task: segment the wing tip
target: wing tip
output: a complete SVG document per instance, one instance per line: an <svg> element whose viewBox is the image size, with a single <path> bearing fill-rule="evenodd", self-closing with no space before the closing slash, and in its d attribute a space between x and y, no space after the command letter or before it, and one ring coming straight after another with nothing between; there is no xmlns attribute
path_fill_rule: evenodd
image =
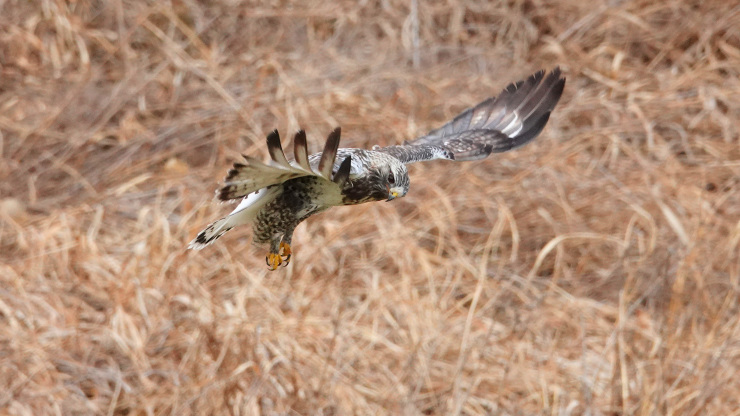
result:
<svg viewBox="0 0 740 416"><path fill-rule="evenodd" d="M528 143L538 136L543 131L549 120L552 111L547 111L534 121L528 129L511 138L510 147L501 151L508 151L522 146Z"/></svg>
<svg viewBox="0 0 740 416"><path fill-rule="evenodd" d="M521 121L521 128L512 135L512 149L527 143L541 133L548 121L551 113L559 102L565 87L566 78L562 76L562 71L558 65L546 76L539 79L530 92L523 99L520 107L514 113ZM545 74L544 70L540 70L535 74Z"/></svg>
<svg viewBox="0 0 740 416"><path fill-rule="evenodd" d="M239 196L233 196L235 185L225 185L216 191L216 197L218 200L223 202L233 200L231 199L239 198Z"/></svg>
<svg viewBox="0 0 740 416"><path fill-rule="evenodd" d="M310 172L311 170L310 165L308 159L308 153L307 138L305 130L301 129L295 133L293 144L294 146L294 157L296 161L301 168Z"/></svg>
<svg viewBox="0 0 740 416"><path fill-rule="evenodd" d="M289 166L289 163L287 159L283 150L279 133L277 129L275 129L270 133L268 135L266 140L268 151L272 160L278 164L284 166Z"/></svg>
<svg viewBox="0 0 740 416"><path fill-rule="evenodd" d="M280 137L278 129L274 129L267 135L266 139L268 146L269 146L271 142L277 141L278 145L280 142Z"/></svg>
<svg viewBox="0 0 740 416"><path fill-rule="evenodd" d="M336 127L328 136L318 166L318 173L328 179L331 179L331 174L339 145L341 137L341 127Z"/></svg>

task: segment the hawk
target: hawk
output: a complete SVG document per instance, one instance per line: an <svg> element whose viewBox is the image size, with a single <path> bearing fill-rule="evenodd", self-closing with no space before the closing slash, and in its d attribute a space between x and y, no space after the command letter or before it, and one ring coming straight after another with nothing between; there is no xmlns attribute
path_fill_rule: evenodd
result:
<svg viewBox="0 0 740 416"><path fill-rule="evenodd" d="M287 160L277 130L267 135L267 146L271 159L267 164L247 155L243 163L234 163L216 197L222 201L242 200L229 215L208 225L189 245L189 249L202 249L236 226L252 223L253 240L256 244L269 246L266 262L270 271L289 263L292 251L291 242L294 230L302 221L333 206L352 205L374 201L389 201L407 195L410 183L406 164L435 160L469 161L485 158L491 153L504 152L526 144L542 131L566 84L557 67L548 74L541 70L524 80L509 85L496 97L492 97L465 111L443 126L404 144L385 147L374 146L372 150L353 148L339 148L341 129L337 128L329 134L322 152L308 156L305 131L299 131L294 138L294 160Z"/></svg>

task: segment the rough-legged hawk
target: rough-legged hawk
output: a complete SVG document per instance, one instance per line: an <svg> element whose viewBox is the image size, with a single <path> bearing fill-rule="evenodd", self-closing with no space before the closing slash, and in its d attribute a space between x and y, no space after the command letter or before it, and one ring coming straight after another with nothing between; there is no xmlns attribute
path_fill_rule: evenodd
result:
<svg viewBox="0 0 740 416"><path fill-rule="evenodd" d="M443 126L404 144L369 150L350 148L339 148L340 128L336 129L329 135L322 153L307 155L306 134L301 130L294 137L294 160L289 162L283 151L278 133L274 131L267 136L267 146L272 160L266 163L245 155L245 163L235 163L225 178L223 187L217 191L217 198L223 201L242 199L241 203L227 216L214 222L198 234L188 248L200 249L211 243L235 226L252 223L254 243L270 245L266 261L271 271L289 263L291 255L291 239L296 226L310 216L335 206L385 200L389 201L406 194L410 183L406 164L439 159L462 161L481 159L495 152L504 152L528 143L542 131L562 93L566 81L557 68L547 75L541 70L525 80L509 85L496 97L492 97L465 111Z"/></svg>

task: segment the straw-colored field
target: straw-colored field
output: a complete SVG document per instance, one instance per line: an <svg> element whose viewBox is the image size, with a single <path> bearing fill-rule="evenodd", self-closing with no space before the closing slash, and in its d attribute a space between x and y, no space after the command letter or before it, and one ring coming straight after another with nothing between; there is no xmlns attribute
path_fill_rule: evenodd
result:
<svg viewBox="0 0 740 416"><path fill-rule="evenodd" d="M7 0L0 7L0 415L179 415L186 414L277 415L423 414L440 415L732 415L740 409L740 7L729 0L605 0L417 1L274 1L250 4L235 1ZM265 157L264 135L276 127L288 138L299 128L307 129L311 149L317 152L330 129L342 125L344 146L388 145L422 134L518 79L560 65L568 79L564 95L542 135L531 145L477 162L412 164L410 193L399 201L338 208L311 218L297 229L291 265L268 273L264 248L252 246L250 228L235 229L205 251L185 251L186 245L203 226L234 208L213 202L213 190L240 153Z"/></svg>

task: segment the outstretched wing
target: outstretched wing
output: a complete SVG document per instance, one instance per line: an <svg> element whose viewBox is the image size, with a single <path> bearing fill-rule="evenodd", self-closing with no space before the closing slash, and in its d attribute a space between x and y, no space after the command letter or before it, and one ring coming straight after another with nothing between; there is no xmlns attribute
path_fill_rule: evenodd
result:
<svg viewBox="0 0 740 416"><path fill-rule="evenodd" d="M267 145L271 160L266 163L254 158L244 155L245 163L235 163L224 180L224 186L217 191L218 199L225 201L242 198L258 190L296 178L307 176L317 176L336 183L341 187L349 176L351 164L351 156L342 152L345 157L339 165L335 167L341 133L341 129L337 128L329 134L323 151L320 155L317 163L309 163L309 157L307 152L306 133L301 130L294 137L294 161L289 162L284 153L277 130L270 133L267 137Z"/></svg>
<svg viewBox="0 0 740 416"><path fill-rule="evenodd" d="M375 149L389 154L406 163L439 159L445 159L461 161L481 159L495 152L504 152L526 144L539 134L547 123L551 112L560 99L565 83L559 68L556 68L546 76L543 70L532 75L527 79L509 85L496 97L492 97L465 111L443 126L430 132L426 135L406 142L402 145Z"/></svg>

